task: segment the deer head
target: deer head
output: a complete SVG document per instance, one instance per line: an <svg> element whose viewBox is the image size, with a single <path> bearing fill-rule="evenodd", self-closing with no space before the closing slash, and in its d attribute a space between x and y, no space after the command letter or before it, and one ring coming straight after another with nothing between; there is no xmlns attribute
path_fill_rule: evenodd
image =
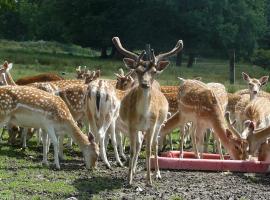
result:
<svg viewBox="0 0 270 200"><path fill-rule="evenodd" d="M243 72L242 73L243 78L248 84L249 89L248 87L250 93L251 99L254 99L257 94L258 94L260 90L263 85L267 85L266 84L268 81L269 76L263 76L259 79L254 78L250 78L249 75Z"/></svg>
<svg viewBox="0 0 270 200"><path fill-rule="evenodd" d="M122 68L119 69L120 74L116 73L115 74L117 78L116 87L116 89L123 90L123 91L128 89L132 87L135 81L132 76L132 75L135 71L132 69L126 74L124 74L124 72Z"/></svg>
<svg viewBox="0 0 270 200"><path fill-rule="evenodd" d="M6 60L2 66L2 68L0 68L0 85L7 85L11 84L9 82L9 72L12 68L13 64L12 63L8 63Z"/></svg>
<svg viewBox="0 0 270 200"><path fill-rule="evenodd" d="M143 58L146 52L144 50L138 57L138 55L123 48L119 38L115 36L112 40L112 41L116 48L121 54L125 56L123 60L127 68L134 69L137 75L140 87L146 89L150 88L154 79L155 74L159 74L169 65L169 61L162 60L177 53L183 48L183 44L182 40L179 40L176 45L175 48L168 52L155 56L154 51L155 50L151 50L151 54L149 60L144 61Z"/></svg>
<svg viewBox="0 0 270 200"><path fill-rule="evenodd" d="M84 66L84 70L81 69L81 66L78 66L77 70L76 68L77 77L75 78L80 79L84 79L84 76L86 72L87 74L86 66Z"/></svg>

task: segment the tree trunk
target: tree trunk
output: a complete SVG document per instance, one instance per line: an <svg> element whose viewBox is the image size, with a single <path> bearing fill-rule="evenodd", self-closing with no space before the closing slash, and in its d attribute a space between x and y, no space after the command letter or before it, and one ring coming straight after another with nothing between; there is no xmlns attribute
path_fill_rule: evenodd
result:
<svg viewBox="0 0 270 200"><path fill-rule="evenodd" d="M181 66L182 64L182 58L183 54L181 50L177 55L176 58L176 66Z"/></svg>
<svg viewBox="0 0 270 200"><path fill-rule="evenodd" d="M195 55L192 53L190 53L189 56L188 60L187 67L190 68L192 67L195 59Z"/></svg>
<svg viewBox="0 0 270 200"><path fill-rule="evenodd" d="M103 58L107 58L108 57L107 54L107 47L102 47L101 50L101 56L99 57Z"/></svg>

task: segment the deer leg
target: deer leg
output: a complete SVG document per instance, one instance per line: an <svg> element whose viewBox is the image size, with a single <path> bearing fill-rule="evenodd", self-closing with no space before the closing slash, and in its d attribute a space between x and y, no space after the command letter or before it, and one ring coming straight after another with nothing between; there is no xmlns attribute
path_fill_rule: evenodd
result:
<svg viewBox="0 0 270 200"><path fill-rule="evenodd" d="M200 157L197 147L196 137L194 136L196 136L197 126L195 123L193 123L191 133L191 137L193 149L194 152L196 157L199 159Z"/></svg>
<svg viewBox="0 0 270 200"><path fill-rule="evenodd" d="M109 128L110 130L111 128L111 140L114 150L115 157L118 164L122 167L123 167L123 164L120 159L118 152L116 140L115 131L115 120L113 120Z"/></svg>
<svg viewBox="0 0 270 200"><path fill-rule="evenodd" d="M146 184L151 186L152 184L152 180L150 170L151 170L150 167L151 164L150 161L152 150L152 145L153 137L154 133L153 130L148 130L146 134L147 134L146 143L146 160L147 176L147 182Z"/></svg>
<svg viewBox="0 0 270 200"><path fill-rule="evenodd" d="M54 164L55 164L57 169L60 169L59 159L58 152L59 154L58 142L55 131L53 127L48 127L46 132L48 133L49 137L51 140L53 144L54 148Z"/></svg>
<svg viewBox="0 0 270 200"><path fill-rule="evenodd" d="M220 156L220 159L223 160L224 160L224 157L222 151L222 145L219 138L217 138L215 134L212 132L213 137L215 140L217 144L217 150Z"/></svg>
<svg viewBox="0 0 270 200"><path fill-rule="evenodd" d="M37 144L39 145L42 141L42 130L40 127L38 130L38 134L37 132L38 136L38 140Z"/></svg>
<svg viewBox="0 0 270 200"><path fill-rule="evenodd" d="M43 148L43 159L42 164L46 165L47 166L48 166L47 153L48 153L47 149L48 141L48 135L45 131L41 131L42 136Z"/></svg>
<svg viewBox="0 0 270 200"><path fill-rule="evenodd" d="M135 135L137 136L136 141L136 150L134 163L133 172L135 175L136 170L138 157L140 153L142 144L143 142L144 135L141 131L137 131L139 132Z"/></svg>
<svg viewBox="0 0 270 200"><path fill-rule="evenodd" d="M123 135L120 131L116 129L116 138L118 145L119 153L122 158L122 159L126 161L127 159L124 152L124 147L125 145L123 139Z"/></svg>
<svg viewBox="0 0 270 200"><path fill-rule="evenodd" d="M64 135L60 135L58 138L59 148L59 157L62 161L64 159L63 148L64 148L63 143L64 139Z"/></svg>
<svg viewBox="0 0 270 200"><path fill-rule="evenodd" d="M156 179L161 179L161 176L159 168L158 159L158 137L161 127L162 126L157 126L154 134L153 143L154 148L155 162L155 175Z"/></svg>
<svg viewBox="0 0 270 200"><path fill-rule="evenodd" d="M198 124L196 131L196 143L198 154L198 158L202 158L202 155L204 147L204 132L205 134L204 130L206 129L204 129L200 126Z"/></svg>
<svg viewBox="0 0 270 200"><path fill-rule="evenodd" d="M134 170L133 172L134 164L136 148L136 141L137 137L136 136L137 132L134 130L130 129L129 131L130 141L130 153L129 168L129 172L128 181L131 186L133 182Z"/></svg>
<svg viewBox="0 0 270 200"><path fill-rule="evenodd" d="M185 133L184 126L180 126L179 131L179 139L181 142L180 151L179 158L183 158L184 143Z"/></svg>
<svg viewBox="0 0 270 200"><path fill-rule="evenodd" d="M206 132L205 140L204 145L204 150L202 151L207 152L208 152L208 148L210 141L211 129L207 129Z"/></svg>
<svg viewBox="0 0 270 200"><path fill-rule="evenodd" d="M22 135L22 143L23 143L22 147L25 148L26 148L27 144L26 146L27 135L28 129L27 128L23 128Z"/></svg>
<svg viewBox="0 0 270 200"><path fill-rule="evenodd" d="M111 169L111 166L107 158L105 147L105 135L104 133L100 133L99 135L100 147L100 154L102 159L107 167L107 168Z"/></svg>

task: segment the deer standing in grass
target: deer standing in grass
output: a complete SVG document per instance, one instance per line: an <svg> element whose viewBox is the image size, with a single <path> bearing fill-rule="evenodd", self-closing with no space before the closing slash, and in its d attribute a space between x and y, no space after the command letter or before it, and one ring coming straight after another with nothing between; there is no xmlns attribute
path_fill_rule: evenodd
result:
<svg viewBox="0 0 270 200"><path fill-rule="evenodd" d="M165 97L158 88L152 85L155 75L162 72L167 67L169 63L168 61L163 61L162 59L175 54L183 48L183 43L179 40L175 48L169 52L155 56L153 50L149 60L145 61L142 59L146 51L143 51L139 56L123 48L118 37L114 37L112 40L118 51L126 57L123 60L125 64L128 68L135 69L138 79L139 85L131 89L121 101L120 114L121 119L127 126L130 142L130 152L129 173L128 178L129 184L132 184L136 168L138 156L140 152L143 137L146 137L146 157L147 179L147 184L152 185L152 181L150 173L150 158L152 151L152 146L154 146L155 156L155 172L157 178L161 178L157 158L157 137L159 133L161 125L163 124L166 119L168 111L168 103Z"/></svg>
<svg viewBox="0 0 270 200"><path fill-rule="evenodd" d="M99 153L99 149L94 140L94 138L91 134L89 138L81 132L69 111L69 109L61 98L43 91L33 88L22 86L2 86L0 89L0 125L9 124L15 126L41 128L48 134L54 146L54 159L57 170L60 168L58 153L59 150L58 145L57 136L66 133L76 142L83 153L84 158L87 168L94 167ZM47 149L43 148L43 163L47 164Z"/></svg>

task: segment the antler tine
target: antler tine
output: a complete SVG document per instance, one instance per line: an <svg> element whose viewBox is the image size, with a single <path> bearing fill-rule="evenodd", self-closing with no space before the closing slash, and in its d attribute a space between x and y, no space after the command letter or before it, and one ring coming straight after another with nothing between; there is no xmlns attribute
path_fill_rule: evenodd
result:
<svg viewBox="0 0 270 200"><path fill-rule="evenodd" d="M183 49L183 41L181 40L179 40L174 48L170 51L166 53L161 54L157 56L156 57L157 61L159 61L165 58L173 55L177 53L181 50Z"/></svg>
<svg viewBox="0 0 270 200"><path fill-rule="evenodd" d="M112 41L118 51L123 55L136 61L138 59L138 55L136 55L136 54L125 49L123 47L121 43L119 38L118 37L114 37L113 36Z"/></svg>
<svg viewBox="0 0 270 200"><path fill-rule="evenodd" d="M143 58L146 53L146 52L147 51L143 50L137 59L136 62L139 63L142 58Z"/></svg>
<svg viewBox="0 0 270 200"><path fill-rule="evenodd" d="M135 71L136 70L132 69L124 76L126 77L131 76Z"/></svg>
<svg viewBox="0 0 270 200"><path fill-rule="evenodd" d="M153 64L157 64L157 59L154 52L154 49L151 49L151 56L150 60L151 60L155 63Z"/></svg>
<svg viewBox="0 0 270 200"><path fill-rule="evenodd" d="M78 72L81 72L81 66L77 66L79 67L75 70Z"/></svg>
<svg viewBox="0 0 270 200"><path fill-rule="evenodd" d="M121 67L119 70L119 75L124 76L124 71Z"/></svg>
<svg viewBox="0 0 270 200"><path fill-rule="evenodd" d="M241 134L235 129L233 125L235 122L231 122L230 116L230 112L228 110L225 114L225 117L228 127L233 133L236 137L241 139Z"/></svg>

